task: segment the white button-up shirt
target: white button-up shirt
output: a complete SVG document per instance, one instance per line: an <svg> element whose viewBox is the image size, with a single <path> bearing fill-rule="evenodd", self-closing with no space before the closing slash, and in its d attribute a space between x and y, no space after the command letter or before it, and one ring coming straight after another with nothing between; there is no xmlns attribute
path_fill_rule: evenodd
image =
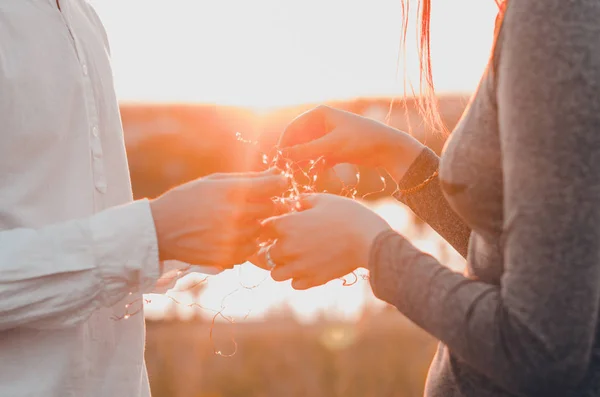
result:
<svg viewBox="0 0 600 397"><path fill-rule="evenodd" d="M86 0L60 0L60 9L54 0L0 0L0 396L5 397L121 397L150 396L144 359L144 325L143 312L124 320L114 320L126 314L126 305L133 302L129 313L140 307L142 294L153 290L160 275L157 243L152 215L147 200L133 202L119 109L114 89L106 34L98 17Z"/></svg>

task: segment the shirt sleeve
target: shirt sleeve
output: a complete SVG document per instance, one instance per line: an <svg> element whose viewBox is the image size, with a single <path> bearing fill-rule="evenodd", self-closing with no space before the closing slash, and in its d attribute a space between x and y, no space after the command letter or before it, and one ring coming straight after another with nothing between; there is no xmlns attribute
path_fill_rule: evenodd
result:
<svg viewBox="0 0 600 397"><path fill-rule="evenodd" d="M437 176L421 189L405 196L398 194L394 197L405 204L420 218L424 221L453 247L461 256L466 257L471 230L466 224L450 207L441 189ZM436 172L439 167L439 158L430 148L425 148L410 167L404 177L397 183L400 191L417 186Z"/></svg>
<svg viewBox="0 0 600 397"><path fill-rule="evenodd" d="M17 327L44 328L60 328L72 326L84 321L98 308L112 306L130 293L145 293L153 290L160 271L157 240L152 214L147 200L141 200L129 204L109 209L85 219L79 219L35 229L24 228L0 231L0 331Z"/></svg>
<svg viewBox="0 0 600 397"><path fill-rule="evenodd" d="M443 342L456 358L514 395L567 395L585 378L594 349L600 304L600 83L600 4L596 1L519 0L509 2L501 34L496 76L504 191L503 276L498 286L468 279L440 265L434 258L419 251L400 235L388 232L379 236L373 247L370 263L372 287L376 295L393 304L410 319Z"/></svg>

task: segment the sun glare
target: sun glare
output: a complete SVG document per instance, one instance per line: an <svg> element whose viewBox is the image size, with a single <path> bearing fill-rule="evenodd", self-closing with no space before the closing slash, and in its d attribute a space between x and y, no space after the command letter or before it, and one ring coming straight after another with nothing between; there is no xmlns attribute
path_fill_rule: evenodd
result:
<svg viewBox="0 0 600 397"><path fill-rule="evenodd" d="M364 96L398 95L403 92L402 72L397 73L399 47L400 39L401 0L227 0L223 1L193 0L130 0L123 2L92 0L107 29L111 45L116 88L121 99L137 101L178 101L202 102L249 107L260 113L277 107ZM488 57L496 8L492 0L432 0L432 46L435 80L440 92L470 91L476 87ZM409 79L415 83L418 76L416 67L415 38L413 34L408 43L406 68ZM409 32L417 30L414 24Z"/></svg>

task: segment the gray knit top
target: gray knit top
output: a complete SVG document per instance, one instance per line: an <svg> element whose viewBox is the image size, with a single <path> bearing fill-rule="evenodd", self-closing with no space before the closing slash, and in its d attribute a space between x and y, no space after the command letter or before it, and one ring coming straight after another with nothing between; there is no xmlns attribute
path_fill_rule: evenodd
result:
<svg viewBox="0 0 600 397"><path fill-rule="evenodd" d="M600 305L600 0L510 0L493 58L467 111L450 137L440 159L426 148L400 183L402 189L419 184L439 167L441 175L425 188L401 200L467 258L466 274L455 273L395 232L383 232L374 243L369 264L371 285L376 296L396 306L406 317L441 341L426 383L427 397L550 396L600 396L600 330L598 326Z"/></svg>

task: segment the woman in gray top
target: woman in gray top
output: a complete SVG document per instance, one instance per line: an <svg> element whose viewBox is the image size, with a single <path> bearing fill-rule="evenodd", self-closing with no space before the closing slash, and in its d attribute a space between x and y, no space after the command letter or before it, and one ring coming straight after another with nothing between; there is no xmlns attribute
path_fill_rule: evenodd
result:
<svg viewBox="0 0 600 397"><path fill-rule="evenodd" d="M600 0L509 0L491 61L469 106L446 145L441 158L404 133L365 118L322 106L297 118L286 131L281 142L290 149L285 154L295 160L325 156L332 162L351 162L387 168L400 184L401 199L468 259L465 275L453 272L432 257L420 251L367 208L350 199L323 194L302 197L302 210L265 221L268 232L277 240L268 252L274 280L293 279L294 288L302 289L322 284L364 265L370 270L370 284L378 297L396 306L404 315L441 341L427 380L426 395L434 397L539 396L600 396L600 330L598 326L600 303Z"/></svg>

